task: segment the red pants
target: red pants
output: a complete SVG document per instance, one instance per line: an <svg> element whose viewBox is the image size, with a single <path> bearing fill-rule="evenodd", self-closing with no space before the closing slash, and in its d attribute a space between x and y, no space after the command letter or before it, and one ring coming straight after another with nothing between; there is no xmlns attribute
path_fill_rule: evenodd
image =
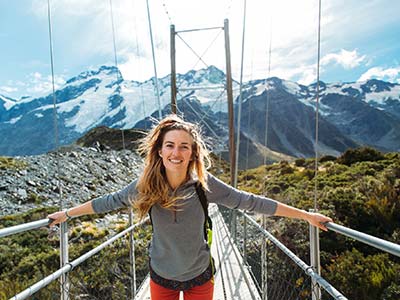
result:
<svg viewBox="0 0 400 300"><path fill-rule="evenodd" d="M185 291L183 291L184 295L184 300L212 300L213 298L214 285L213 280L211 280L202 285L197 286ZM150 286L151 300L179 300L180 291L177 291L165 288L150 280Z"/></svg>

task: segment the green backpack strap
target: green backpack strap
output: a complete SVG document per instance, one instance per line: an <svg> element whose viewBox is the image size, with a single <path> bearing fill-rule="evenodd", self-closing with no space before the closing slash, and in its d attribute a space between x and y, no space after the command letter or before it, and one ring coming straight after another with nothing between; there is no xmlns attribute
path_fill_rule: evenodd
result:
<svg viewBox="0 0 400 300"><path fill-rule="evenodd" d="M212 223L211 219L208 214L208 202L205 193L204 189L200 182L197 182L195 186L196 192L201 203L203 210L205 218L204 227L203 229L204 233L204 238L207 242L208 245L211 249L212 239Z"/></svg>
<svg viewBox="0 0 400 300"><path fill-rule="evenodd" d="M197 182L195 186L196 192L201 203L203 210L205 218L204 227L204 238L207 242L207 244L210 250L211 250L212 240L212 221L208 214L208 201L206 197L204 189L200 182ZM214 276L216 272L214 260L210 252L210 261L212 270L213 278L212 276L212 281L214 281Z"/></svg>

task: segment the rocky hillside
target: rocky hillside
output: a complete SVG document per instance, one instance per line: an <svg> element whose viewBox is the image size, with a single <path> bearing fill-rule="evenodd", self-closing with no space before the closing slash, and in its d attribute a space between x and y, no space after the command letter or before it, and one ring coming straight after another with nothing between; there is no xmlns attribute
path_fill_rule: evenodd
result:
<svg viewBox="0 0 400 300"><path fill-rule="evenodd" d="M98 143L96 147L87 147L73 146L63 149L57 153L53 152L46 154L34 156L9 158L0 156L0 216L23 212L41 206L58 206L61 199L66 207L86 201L97 196L114 191L124 186L137 176L140 170L141 158L135 152L128 150L117 151L113 150L105 150L105 146Z"/></svg>

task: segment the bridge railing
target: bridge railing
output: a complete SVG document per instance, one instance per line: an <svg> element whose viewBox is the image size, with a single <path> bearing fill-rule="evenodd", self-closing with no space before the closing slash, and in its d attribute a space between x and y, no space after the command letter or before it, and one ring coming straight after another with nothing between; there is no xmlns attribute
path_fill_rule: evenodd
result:
<svg viewBox="0 0 400 300"><path fill-rule="evenodd" d="M44 297L63 299L63 295L67 295L67 299L77 298L84 299L101 299L106 295L100 292L96 294L95 289L88 287L84 281L91 276L97 276L94 274L85 274L85 270L81 270L77 272L81 265L90 260L90 264L104 264L100 257L94 255L107 248L109 249L109 256L116 256L117 260L124 263L124 266L119 265L107 266L110 273L108 277L118 277L113 281L114 285L109 282L104 282L104 285L110 284L112 290L110 293L126 299L133 299L135 291L129 289L127 282L135 282L131 285L136 285L136 281L138 277L143 279L146 275L148 270L143 271L138 275L135 266L135 258L131 258L133 265L133 272L129 268L129 257L124 257L121 255L129 256L127 249L131 246L131 241L125 241L128 235L140 226L142 226L149 220L147 218L141 222L130 226L108 239L104 242L71 261L66 263L62 267L21 291L9 299L26 299L39 291L43 292ZM37 221L23 224L6 228L0 229L0 238L5 237L46 226L51 222L47 218ZM69 279L66 284L61 284L56 281L65 274L74 274ZM119 292L115 285L123 286L120 289L123 294L115 294ZM142 248L147 250L147 245L142 245ZM132 278L125 278L130 275ZM73 245L70 249L74 250ZM121 272L122 268L126 269ZM144 238L138 237L142 240Z"/></svg>
<svg viewBox="0 0 400 300"><path fill-rule="evenodd" d="M258 284L259 291L263 299L307 299L311 296L317 300L321 297L313 294L311 279L323 289L323 296L328 295L336 299L347 299L343 295L316 272L315 268L307 264L292 252L246 213L238 212L243 218L236 223L237 231L236 241L243 254L245 264L249 267L254 278ZM147 219L142 222L128 227L103 243L61 267L61 268L9 299L25 299L69 272L93 256L145 223ZM400 257L400 245L383 240L334 223L327 223L326 226L331 230ZM38 221L0 229L0 238L49 225L49 219L43 219ZM230 210L222 208L221 210L227 224L232 224ZM276 267L282 271L282 277L276 273ZM284 257L289 258L291 262L283 262ZM265 247L264 253L259 250ZM267 238L269 242L263 245ZM268 257L261 258L266 253ZM259 239L260 233L263 238ZM276 248L280 250L278 254ZM299 268L294 268L295 264ZM77 281L73 284L78 285Z"/></svg>
<svg viewBox="0 0 400 300"><path fill-rule="evenodd" d="M310 226L310 241L304 239L307 235L304 230L303 234L297 234L296 240L285 239L284 243L296 248L302 249L303 254L307 252L309 246L318 243L316 247L318 250L317 256L318 268L313 262L312 252L310 257L299 258L269 232L262 227L253 217L243 212L235 213L232 210L220 207L226 223L230 226L232 236L233 236L238 247L241 251L245 262L250 270L257 284L262 299L317 299L333 297L335 299L347 299L341 293L320 276L319 271L319 243L312 239L315 231L315 227ZM400 245L330 222L325 224L328 229L356 240L396 256L400 257ZM303 261L311 261L309 266ZM302 229L298 228L294 231L300 232ZM274 223L270 219L269 223ZM259 237L261 232L262 238ZM290 258L291 262L286 259ZM302 272L298 272L301 268Z"/></svg>
<svg viewBox="0 0 400 300"><path fill-rule="evenodd" d="M386 252L394 255L400 257L400 245L378 238L343 226L330 222L325 224L328 229L356 240Z"/></svg>
<svg viewBox="0 0 400 300"><path fill-rule="evenodd" d="M230 209L219 207L226 223L231 227L231 234L236 242L236 244L243 257L244 264L246 264L257 286L262 299L275 300L279 299L292 300L320 299L320 295L314 295L313 281L324 290L322 294L324 299L338 299L343 300L347 298L315 271L313 267L304 262L305 258L299 258L272 234L261 226L253 217L241 211L236 214L237 218L236 222L231 222L235 216ZM283 243L302 248L305 253L308 249L308 240L288 240ZM236 230L233 230L233 226L236 226Z"/></svg>
<svg viewBox="0 0 400 300"><path fill-rule="evenodd" d="M49 225L51 221L50 219L43 219L37 221L26 223L19 225L13 226L6 228L0 229L0 238L1 238L15 234L20 233L31 230L40 228Z"/></svg>

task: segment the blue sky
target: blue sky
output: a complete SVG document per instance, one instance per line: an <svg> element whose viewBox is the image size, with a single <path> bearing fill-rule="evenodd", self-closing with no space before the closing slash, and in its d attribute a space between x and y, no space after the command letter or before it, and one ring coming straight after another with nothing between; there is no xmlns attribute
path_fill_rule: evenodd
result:
<svg viewBox="0 0 400 300"><path fill-rule="evenodd" d="M50 0L53 33L54 65L56 88L62 86L65 81L83 71L97 68L102 65L114 65L114 53L110 4L112 4L118 65L125 79L143 81L154 76L146 6L146 0ZM400 16L400 1L382 0L323 0L322 7L320 79L326 82L345 82L362 81L374 78L400 83ZM318 0L247 0L247 6L243 80L263 78L274 76L306 84L316 81ZM51 92L49 44L47 10L47 0L0 0L0 66L0 94L17 99L23 96L41 96ZM204 0L200 1L186 0L149 0L158 76L163 77L170 73L169 50L169 28L171 23L175 24L177 30L221 26L225 18L230 19L230 32L233 78L239 81L244 0ZM225 69L223 31L213 30L204 32L181 33L180 37L200 55L208 48L203 58L205 64L197 59L181 39L177 37L177 70L181 73L211 65ZM269 67L269 45L271 49L270 72Z"/></svg>

